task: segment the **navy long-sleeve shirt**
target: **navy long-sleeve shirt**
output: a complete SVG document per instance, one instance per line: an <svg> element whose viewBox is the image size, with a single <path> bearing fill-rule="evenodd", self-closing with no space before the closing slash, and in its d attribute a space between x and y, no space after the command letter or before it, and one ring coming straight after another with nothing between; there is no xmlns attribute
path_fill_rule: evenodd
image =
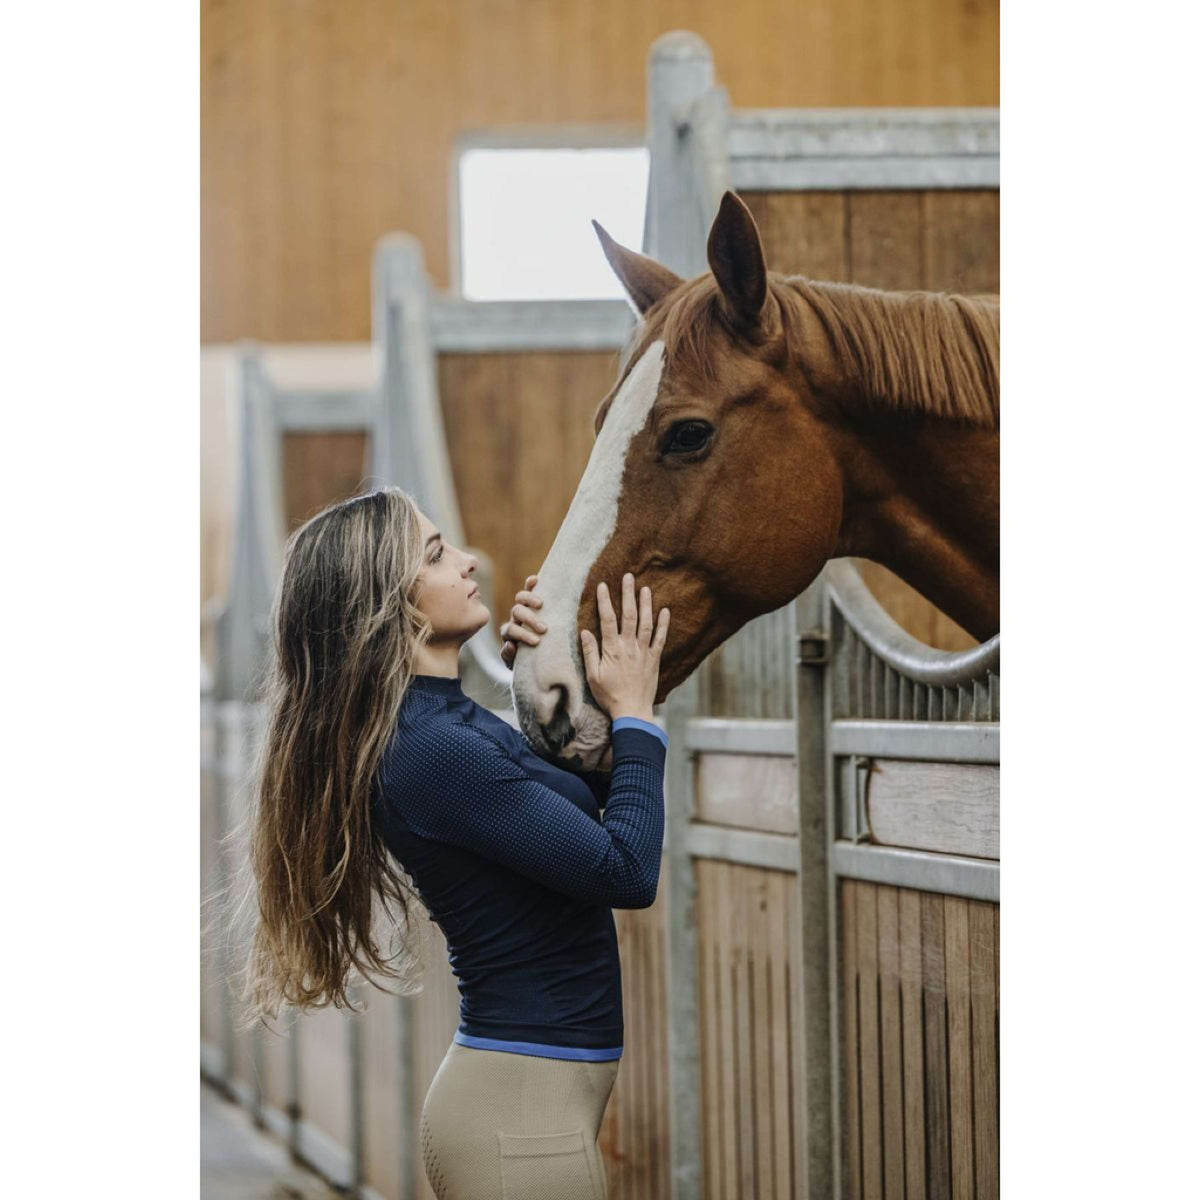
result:
<svg viewBox="0 0 1200 1200"><path fill-rule="evenodd" d="M596 1060L619 1058L623 1039L620 965L612 908L648 907L656 897L664 827L663 792L666 734L656 726L630 717L612 723L612 774L574 775L538 757L520 732L465 695L459 678L416 675L405 695L395 733L382 760L376 809L384 842L410 875L426 908L444 933L460 994L460 1024L454 1040L460 1044L551 1057Z"/></svg>

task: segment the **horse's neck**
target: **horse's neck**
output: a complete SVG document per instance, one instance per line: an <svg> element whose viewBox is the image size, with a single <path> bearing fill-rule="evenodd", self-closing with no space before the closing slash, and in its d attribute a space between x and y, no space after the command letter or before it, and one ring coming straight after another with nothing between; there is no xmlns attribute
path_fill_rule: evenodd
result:
<svg viewBox="0 0 1200 1200"><path fill-rule="evenodd" d="M843 518L836 555L869 558L894 571L981 641L999 630L999 431L947 421L877 416L863 412L853 424L844 428L840 438L845 490Z"/></svg>

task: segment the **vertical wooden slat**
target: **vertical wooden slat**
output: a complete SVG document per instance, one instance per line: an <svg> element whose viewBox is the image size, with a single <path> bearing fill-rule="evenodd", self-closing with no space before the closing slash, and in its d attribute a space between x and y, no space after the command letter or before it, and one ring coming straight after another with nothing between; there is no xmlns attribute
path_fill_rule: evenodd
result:
<svg viewBox="0 0 1200 1200"><path fill-rule="evenodd" d="M970 995L969 900L948 896L945 901L945 948L948 1025L951 1132L951 1163L954 1200L970 1200L974 1193L974 1160L972 1102L972 1072Z"/></svg>
<svg viewBox="0 0 1200 1200"><path fill-rule="evenodd" d="M979 1200L999 1200L999 1125L997 1067L995 1056L995 927L992 904L971 900L969 911L971 996L974 1103L976 1194Z"/></svg>
<svg viewBox="0 0 1200 1200"><path fill-rule="evenodd" d="M840 885L843 980L843 1086L846 1140L846 1172L848 1200L862 1200L861 1121L860 1103L858 965L857 942L857 884L851 880L843 880Z"/></svg>
<svg viewBox="0 0 1200 1200"><path fill-rule="evenodd" d="M699 943L701 951L700 980L701 1026L704 1032L704 1044L701 1049L704 1127L704 1175L706 1200L713 1200L722 1194L721 1089L721 1050L719 1020L720 1004L720 959L717 947L718 931L714 912L712 866L709 862L700 859L696 862L698 897Z"/></svg>
<svg viewBox="0 0 1200 1200"><path fill-rule="evenodd" d="M926 1188L924 1081L924 1043L922 1021L922 930L920 893L905 889L899 892L900 981L903 1034L904 1114L906 1200L924 1200Z"/></svg>
<svg viewBox="0 0 1200 1200"><path fill-rule="evenodd" d="M767 1196L773 1192L773 1139L775 1130L771 1109L771 1082L769 1000L769 975L770 948L767 912L768 896L768 872L761 870L746 873L746 885L750 887L749 962L752 1003L753 1091L753 1104L755 1116L756 1195Z"/></svg>
<svg viewBox="0 0 1200 1200"><path fill-rule="evenodd" d="M735 1115L738 1144L738 1165L739 1195L755 1195L757 1191L755 1174L756 1166L754 1151L755 1115L753 1078L752 1023L753 1014L751 997L748 946L749 926L747 867L733 866L730 871L733 922L735 1019L737 1043L737 1106Z"/></svg>
<svg viewBox="0 0 1200 1200"><path fill-rule="evenodd" d="M929 1200L951 1200L950 1147L950 1110L945 977L945 935L944 896L923 894L921 898L924 1008L925 1091L927 1171Z"/></svg>
<svg viewBox="0 0 1200 1200"><path fill-rule="evenodd" d="M899 977L899 910L897 890L893 887L879 886L877 893L879 950L879 974L882 1105L883 1109L883 1155L884 1195L890 1200L904 1200L904 1112L901 1044L902 1038Z"/></svg>
<svg viewBox="0 0 1200 1200"><path fill-rule="evenodd" d="M876 887L858 882L856 903L860 1014L859 1045L861 1068L860 1078L863 1191L864 1200L882 1200L882 1140L879 1049L878 976L878 945Z"/></svg>
<svg viewBox="0 0 1200 1200"><path fill-rule="evenodd" d="M669 1108L670 1104L669 1077L670 1063L666 1038L655 1036L655 1032L662 1029L668 1018L667 995L667 936L666 907L660 904L652 927L655 949L655 1000L651 1036L657 1051L657 1069L654 1074L653 1106L656 1117L658 1134L656 1155L658 1168L657 1195L669 1194L672 1158ZM669 865L664 863L664 870L669 870Z"/></svg>
<svg viewBox="0 0 1200 1200"><path fill-rule="evenodd" d="M768 985L769 1019L765 1034L770 1074L770 1104L772 1135L773 1200L790 1200L793 1194L792 1177L792 1110L790 1101L792 1048L791 1033L791 998L788 991L786 970L789 956L791 899L794 894L795 881L783 873L773 871L768 874L767 908L765 916L770 954L767 965L769 974Z"/></svg>
<svg viewBox="0 0 1200 1200"><path fill-rule="evenodd" d="M640 1200L645 1194L646 1149L645 1066L641 1032L641 1020L644 1009L644 974L641 950L642 943L641 928L634 912L628 926L629 940L629 960L631 972L632 1022L629 1062L630 1071L629 1118L630 1153L626 1165L627 1169L626 1184L631 1197Z"/></svg>
<svg viewBox="0 0 1200 1200"><path fill-rule="evenodd" d="M718 883L715 894L719 912L721 979L720 1009L722 1072L721 1118L723 1149L722 1197L726 1200L733 1200L739 1195L738 1165L739 1143L737 1123L737 1055L735 1013L737 1001L732 950L733 938L732 900L730 884L731 865L714 862L714 878Z"/></svg>

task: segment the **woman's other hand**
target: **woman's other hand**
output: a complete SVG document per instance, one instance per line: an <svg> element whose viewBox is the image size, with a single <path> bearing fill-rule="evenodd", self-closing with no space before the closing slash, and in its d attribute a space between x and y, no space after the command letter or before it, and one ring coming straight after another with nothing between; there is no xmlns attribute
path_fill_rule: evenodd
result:
<svg viewBox="0 0 1200 1200"><path fill-rule="evenodd" d="M652 707L657 690L660 658L668 631L669 609L660 609L656 628L652 613L651 589L645 586L641 589L640 607L635 597L635 579L627 572L622 579L622 615L620 629L605 582L597 586L597 601L601 634L601 645L589 630L579 631L588 684L597 702L613 720L625 715L653 721Z"/></svg>
<svg viewBox="0 0 1200 1200"><path fill-rule="evenodd" d="M527 576L525 589L517 592L509 620L500 627L500 634L503 640L500 653L507 668L512 669L519 643L536 646L548 628L534 611L542 606L544 600L529 590L536 586L538 575Z"/></svg>

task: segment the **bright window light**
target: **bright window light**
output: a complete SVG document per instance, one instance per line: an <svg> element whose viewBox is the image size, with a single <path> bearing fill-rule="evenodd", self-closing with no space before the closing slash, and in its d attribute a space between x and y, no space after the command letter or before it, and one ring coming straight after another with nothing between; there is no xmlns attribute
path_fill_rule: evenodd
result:
<svg viewBox="0 0 1200 1200"><path fill-rule="evenodd" d="M476 149L464 151L460 160L461 279L463 295L474 300L622 298L625 294L607 262L590 221L595 218L622 245L641 250L650 156L645 148L597 149Z"/></svg>

